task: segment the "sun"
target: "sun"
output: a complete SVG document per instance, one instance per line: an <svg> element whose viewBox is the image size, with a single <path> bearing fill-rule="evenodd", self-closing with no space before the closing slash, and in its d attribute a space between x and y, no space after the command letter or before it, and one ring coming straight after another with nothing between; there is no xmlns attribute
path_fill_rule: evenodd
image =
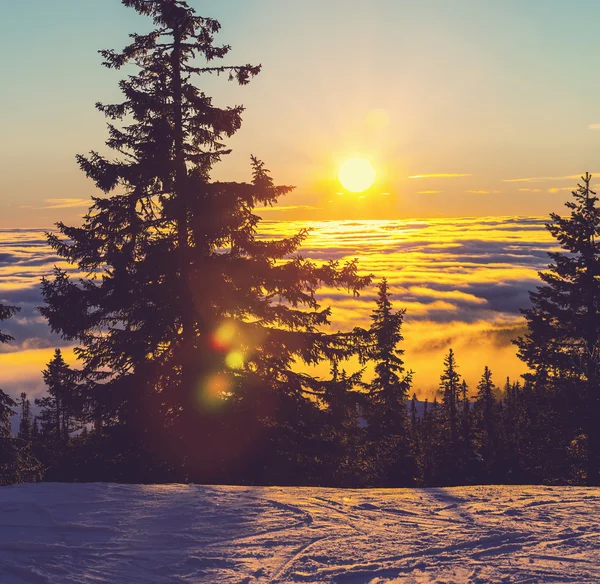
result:
<svg viewBox="0 0 600 584"><path fill-rule="evenodd" d="M338 178L340 182L347 191L358 193L366 190L373 185L377 174L375 168L369 160L362 158L353 158L345 161L340 168L338 174Z"/></svg>

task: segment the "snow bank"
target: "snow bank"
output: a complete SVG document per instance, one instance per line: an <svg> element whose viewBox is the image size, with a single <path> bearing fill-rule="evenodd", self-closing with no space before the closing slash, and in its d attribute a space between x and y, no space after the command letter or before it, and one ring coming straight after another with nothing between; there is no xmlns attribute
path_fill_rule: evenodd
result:
<svg viewBox="0 0 600 584"><path fill-rule="evenodd" d="M314 582L359 583L406 582L598 582L600 577L600 489L532 487L488 487L380 490L343 490L312 488L256 488L171 485L163 486L139 486L104 484L73 485L48 483L0 488L0 584L74 584Z"/></svg>

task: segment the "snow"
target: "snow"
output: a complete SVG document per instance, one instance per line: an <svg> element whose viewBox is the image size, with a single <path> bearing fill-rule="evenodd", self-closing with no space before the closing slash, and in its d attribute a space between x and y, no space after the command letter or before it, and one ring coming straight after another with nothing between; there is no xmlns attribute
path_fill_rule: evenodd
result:
<svg viewBox="0 0 600 584"><path fill-rule="evenodd" d="M475 487L381 490L345 490L314 488L259 488L176 485L57 484L47 483L0 488L0 584L234 583L331 582L349 584L395 582L432 583L487 582L597 582L600 574L600 489L557 487Z"/></svg>

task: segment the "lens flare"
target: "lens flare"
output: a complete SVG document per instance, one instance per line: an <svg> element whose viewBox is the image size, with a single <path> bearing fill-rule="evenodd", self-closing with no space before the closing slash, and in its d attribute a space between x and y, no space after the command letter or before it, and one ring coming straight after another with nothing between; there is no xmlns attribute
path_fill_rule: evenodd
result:
<svg viewBox="0 0 600 584"><path fill-rule="evenodd" d="M236 350L231 352L226 356L225 362L228 368L233 369L243 369L245 361L244 354L240 351Z"/></svg>
<svg viewBox="0 0 600 584"><path fill-rule="evenodd" d="M215 348L219 350L228 350L233 344L238 331L234 322L225 322L213 333L212 343Z"/></svg>
<svg viewBox="0 0 600 584"><path fill-rule="evenodd" d="M201 406L211 409L216 409L220 407L224 404L224 397L232 388L232 380L226 373L214 373L205 378L201 384L199 394L199 401Z"/></svg>

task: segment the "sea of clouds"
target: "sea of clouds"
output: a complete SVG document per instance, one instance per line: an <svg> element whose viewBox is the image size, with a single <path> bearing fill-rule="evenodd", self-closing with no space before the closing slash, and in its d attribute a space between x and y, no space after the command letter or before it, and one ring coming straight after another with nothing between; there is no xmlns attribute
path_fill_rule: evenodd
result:
<svg viewBox="0 0 600 584"><path fill-rule="evenodd" d="M473 388L485 365L491 366L499 385L507 375L515 378L526 370L517 358L512 339L524 333L524 321L520 311L529 305L528 292L539 284L538 271L546 268L549 261L547 253L556 249L556 244L545 228L546 218L528 217L364 221L287 222L269 221L262 222L261 233L267 237L283 237L308 226L310 233L299 253L317 261L358 259L361 273L375 275L374 283L386 276L393 293L394 308L406 309L403 346L407 368L415 370L414 387L421 396L430 394L437 385L444 355L451 346L457 354L460 370ZM41 305L40 280L51 274L54 266L67 267L47 245L44 230L0 229L0 301L21 307L20 314L1 328L15 337L15 342L0 347L0 387L14 395L26 390L32 398L43 392L42 371L55 347L62 347L71 363L75 363L69 346L51 331L37 308ZM332 330L345 330L357 326L368 326L377 288L373 286L356 297L343 290L323 290L322 303L332 307Z"/></svg>

